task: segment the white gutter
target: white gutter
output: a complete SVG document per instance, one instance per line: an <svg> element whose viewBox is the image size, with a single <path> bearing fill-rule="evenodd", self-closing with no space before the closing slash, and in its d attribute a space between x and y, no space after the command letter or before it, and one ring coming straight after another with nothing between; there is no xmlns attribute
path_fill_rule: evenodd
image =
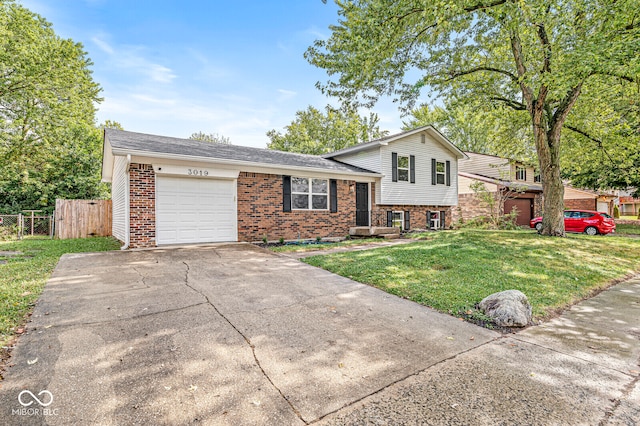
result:
<svg viewBox="0 0 640 426"><path fill-rule="evenodd" d="M126 174L126 180L125 209L125 244L119 249L124 250L129 249L130 241L130 203L129 172L129 168L131 161L131 155L127 153L126 162L126 168L125 166Z"/></svg>

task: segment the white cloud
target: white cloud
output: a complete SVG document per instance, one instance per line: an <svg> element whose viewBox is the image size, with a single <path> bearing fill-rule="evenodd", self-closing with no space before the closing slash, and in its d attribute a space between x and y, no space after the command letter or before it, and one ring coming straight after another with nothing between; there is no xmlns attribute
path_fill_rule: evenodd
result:
<svg viewBox="0 0 640 426"><path fill-rule="evenodd" d="M109 56L110 63L116 68L121 71L134 73L158 83L170 83L178 76L169 68L150 60L145 57L145 48L141 46L130 46L124 45L115 47L105 39L109 35L101 34L91 38L92 42L101 50Z"/></svg>
<svg viewBox="0 0 640 426"><path fill-rule="evenodd" d="M278 89L278 91L280 95L277 100L281 102L291 99L297 96L297 92L295 91L284 89Z"/></svg>
<svg viewBox="0 0 640 426"><path fill-rule="evenodd" d="M96 36L95 36L91 38L91 41L95 44L104 52L110 55L111 55L115 54L113 49L106 41L102 40Z"/></svg>

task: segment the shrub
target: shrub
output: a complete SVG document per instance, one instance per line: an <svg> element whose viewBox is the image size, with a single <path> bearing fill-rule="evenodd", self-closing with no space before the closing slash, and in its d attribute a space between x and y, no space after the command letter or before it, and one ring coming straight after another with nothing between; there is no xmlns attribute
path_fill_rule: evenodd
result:
<svg viewBox="0 0 640 426"><path fill-rule="evenodd" d="M279 238L279 243L282 244L284 244L284 238L282 237Z"/></svg>

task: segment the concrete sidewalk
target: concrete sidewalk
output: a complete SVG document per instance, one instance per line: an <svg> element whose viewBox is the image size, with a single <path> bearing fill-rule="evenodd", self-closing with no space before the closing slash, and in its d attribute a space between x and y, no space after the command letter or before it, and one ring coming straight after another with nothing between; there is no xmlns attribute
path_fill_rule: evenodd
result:
<svg viewBox="0 0 640 426"><path fill-rule="evenodd" d="M0 424L235 424L513 424L634 424L640 416L639 372L640 340L640 278L618 285L578 305L554 321L506 337L294 260L244 244L63 256L35 309L27 334L20 339L0 389Z"/></svg>

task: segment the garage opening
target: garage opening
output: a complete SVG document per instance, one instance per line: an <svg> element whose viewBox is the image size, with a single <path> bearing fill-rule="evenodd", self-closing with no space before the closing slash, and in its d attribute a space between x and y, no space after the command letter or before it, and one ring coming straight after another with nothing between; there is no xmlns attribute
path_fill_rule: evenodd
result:
<svg viewBox="0 0 640 426"><path fill-rule="evenodd" d="M530 222L532 218L533 210L533 199L511 199L505 201L504 206L504 210L505 214L511 213L514 208L517 208L518 214L516 221L517 226L529 226Z"/></svg>
<svg viewBox="0 0 640 426"><path fill-rule="evenodd" d="M236 181L231 179L193 178L162 176L157 176L156 183L156 237L158 245L171 244L221 242L237 241Z"/></svg>

